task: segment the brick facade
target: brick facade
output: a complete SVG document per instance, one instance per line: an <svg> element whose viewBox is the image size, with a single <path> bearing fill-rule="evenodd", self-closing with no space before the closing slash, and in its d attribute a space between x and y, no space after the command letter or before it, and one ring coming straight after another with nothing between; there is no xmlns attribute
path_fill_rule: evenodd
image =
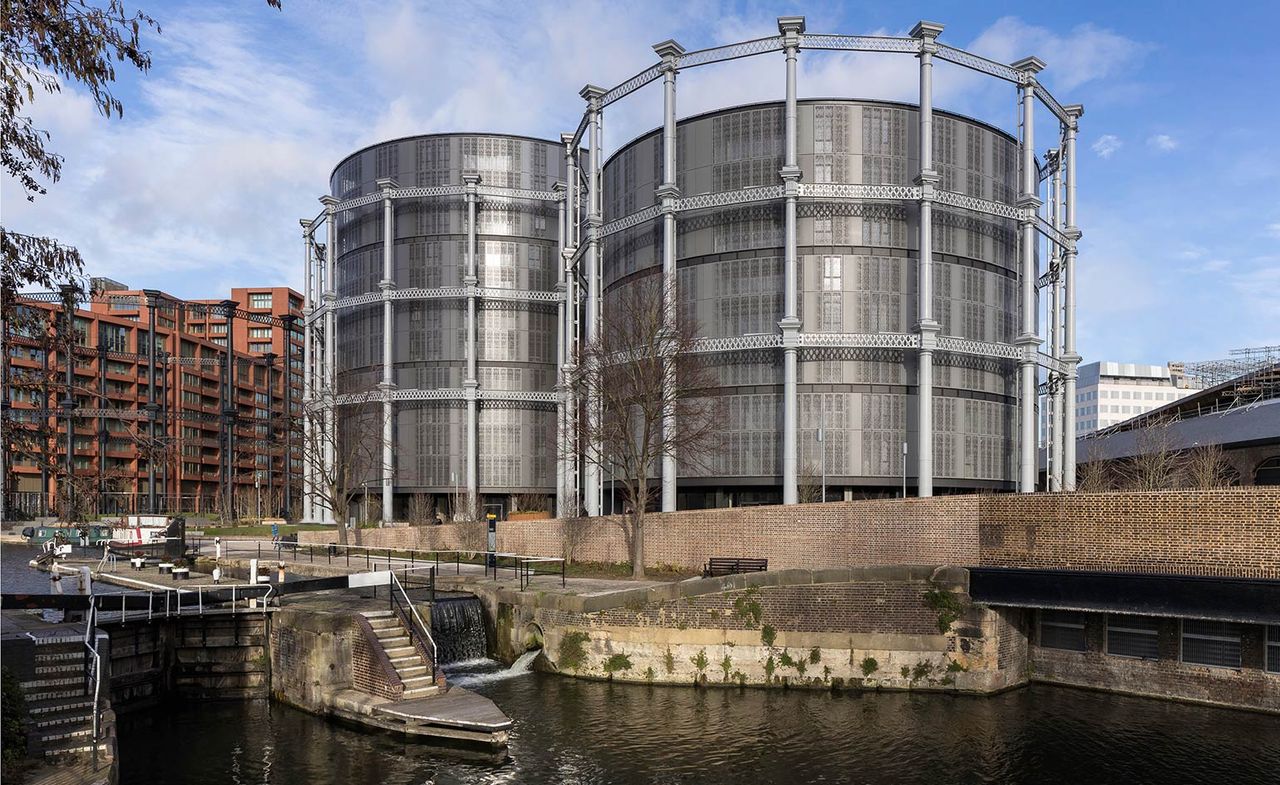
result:
<svg viewBox="0 0 1280 785"><path fill-rule="evenodd" d="M646 563L696 571L712 556L767 557L770 569L919 564L1077 569L1280 579L1280 488L1257 487L1201 491L1083 494L975 495L654 513L646 517ZM571 544L575 561L627 562L626 540L616 518L598 518L577 522L578 535L566 543L561 520L507 521L498 523L498 549L505 552L562 557ZM364 544L378 547L456 549L473 540L461 526L447 525L363 531ZM332 532L303 532L302 542L330 542Z"/></svg>

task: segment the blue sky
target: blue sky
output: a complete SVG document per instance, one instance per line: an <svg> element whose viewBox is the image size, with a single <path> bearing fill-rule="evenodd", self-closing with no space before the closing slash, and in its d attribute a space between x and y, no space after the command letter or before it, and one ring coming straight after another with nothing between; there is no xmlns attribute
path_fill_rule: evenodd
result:
<svg viewBox="0 0 1280 785"><path fill-rule="evenodd" d="M672 37L690 49L772 34L779 14L806 14L809 32L904 34L921 17L947 25L941 40L1006 62L1034 53L1049 65L1041 77L1063 103L1084 103L1080 148L1080 349L1085 358L1143 362L1214 358L1235 347L1280 343L1280 49L1268 39L1280 22L1280 3L972 3L844 3L636 2L329 3L287 0L282 13L257 0L146 3L164 30L150 41L155 66L147 75L124 73L117 91L127 104L124 119L103 120L78 90L39 99L34 115L67 159L65 179L30 206L7 178L0 186L7 228L54 235L81 248L91 273L191 297L215 297L235 285L300 284L302 248L296 219L315 215L332 166L352 149L381 139L420 132L488 130L553 137L576 126L582 106L576 92L586 81L610 87L654 62L650 44ZM801 53L800 96L914 98L915 60L899 56ZM682 73L679 103L681 116L723 105L782 96L781 59L766 57ZM938 70L936 104L1012 129L1014 90L944 64ZM655 84L609 110L605 147L616 148L660 119L661 96ZM1036 146L1043 150L1055 134L1047 112L1040 110Z"/></svg>

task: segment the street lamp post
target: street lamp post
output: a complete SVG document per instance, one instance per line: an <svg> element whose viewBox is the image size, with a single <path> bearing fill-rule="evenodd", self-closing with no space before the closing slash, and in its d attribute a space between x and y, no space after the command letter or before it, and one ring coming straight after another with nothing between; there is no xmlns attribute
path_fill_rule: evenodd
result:
<svg viewBox="0 0 1280 785"><path fill-rule="evenodd" d="M905 500L907 494L907 467L908 445L907 441L903 441L902 446L902 495Z"/></svg>

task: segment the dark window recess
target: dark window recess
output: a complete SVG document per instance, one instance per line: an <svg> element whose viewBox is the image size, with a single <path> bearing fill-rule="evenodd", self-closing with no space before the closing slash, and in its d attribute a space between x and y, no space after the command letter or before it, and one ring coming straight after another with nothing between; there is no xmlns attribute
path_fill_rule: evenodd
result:
<svg viewBox="0 0 1280 785"><path fill-rule="evenodd" d="M1158 636L1159 620L1151 617L1112 614L1107 617L1107 653L1111 655L1145 659L1158 659Z"/></svg>
<svg viewBox="0 0 1280 785"><path fill-rule="evenodd" d="M1182 625L1182 661L1186 663L1239 669L1241 665L1241 628L1239 624L1226 622L1195 620L1183 620Z"/></svg>
<svg viewBox="0 0 1280 785"><path fill-rule="evenodd" d="M1082 652L1086 650L1084 624L1085 614L1078 612L1046 610L1040 610L1039 639L1041 647Z"/></svg>
<svg viewBox="0 0 1280 785"><path fill-rule="evenodd" d="M1267 629L1266 664L1266 670L1269 672L1280 673L1280 625L1269 625Z"/></svg>

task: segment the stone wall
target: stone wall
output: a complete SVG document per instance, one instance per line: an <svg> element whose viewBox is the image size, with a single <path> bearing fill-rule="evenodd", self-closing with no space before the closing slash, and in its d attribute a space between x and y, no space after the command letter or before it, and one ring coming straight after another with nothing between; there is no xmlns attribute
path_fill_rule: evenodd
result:
<svg viewBox="0 0 1280 785"><path fill-rule="evenodd" d="M327 713L332 705L331 696L338 691L352 688L381 698L399 699L403 686L366 621L356 614L319 612L286 608L275 611L271 633L272 696L279 700L315 713Z"/></svg>
<svg viewBox="0 0 1280 785"><path fill-rule="evenodd" d="M987 693L1021 683L1025 678L1025 636L998 611L970 604L966 594L967 572L921 566L812 571L794 570L684 582L589 597L517 592L482 584L465 584L481 597L494 617L499 654L509 661L533 642L541 642L550 664L565 675L645 683L917 689ZM943 609L954 608L956 615L944 618Z"/></svg>
<svg viewBox="0 0 1280 785"><path fill-rule="evenodd" d="M1085 614L1086 652L1078 652L1030 645L1031 680L1220 705L1248 708L1280 713L1280 674L1265 672L1265 626L1245 624L1242 638L1241 665L1239 669L1211 667L1181 662L1180 656L1179 620L1171 618L1161 620L1157 637L1158 659L1150 660L1105 654L1103 614Z"/></svg>
<svg viewBox="0 0 1280 785"><path fill-rule="evenodd" d="M770 570L929 563L971 566L1009 566L1280 578L1280 487L1255 487L1199 491L1171 491L1139 493L974 495L654 513L646 517L646 561L649 566L669 565L684 570L699 570L710 556L768 557ZM626 540L616 517L572 522L574 534L565 541L565 522L554 520L499 522L497 547L504 552L560 557L571 551L575 561L627 562ZM362 531L362 544L377 547L436 549L477 548L474 526L443 525ZM302 542L333 542L332 532L302 532Z"/></svg>

